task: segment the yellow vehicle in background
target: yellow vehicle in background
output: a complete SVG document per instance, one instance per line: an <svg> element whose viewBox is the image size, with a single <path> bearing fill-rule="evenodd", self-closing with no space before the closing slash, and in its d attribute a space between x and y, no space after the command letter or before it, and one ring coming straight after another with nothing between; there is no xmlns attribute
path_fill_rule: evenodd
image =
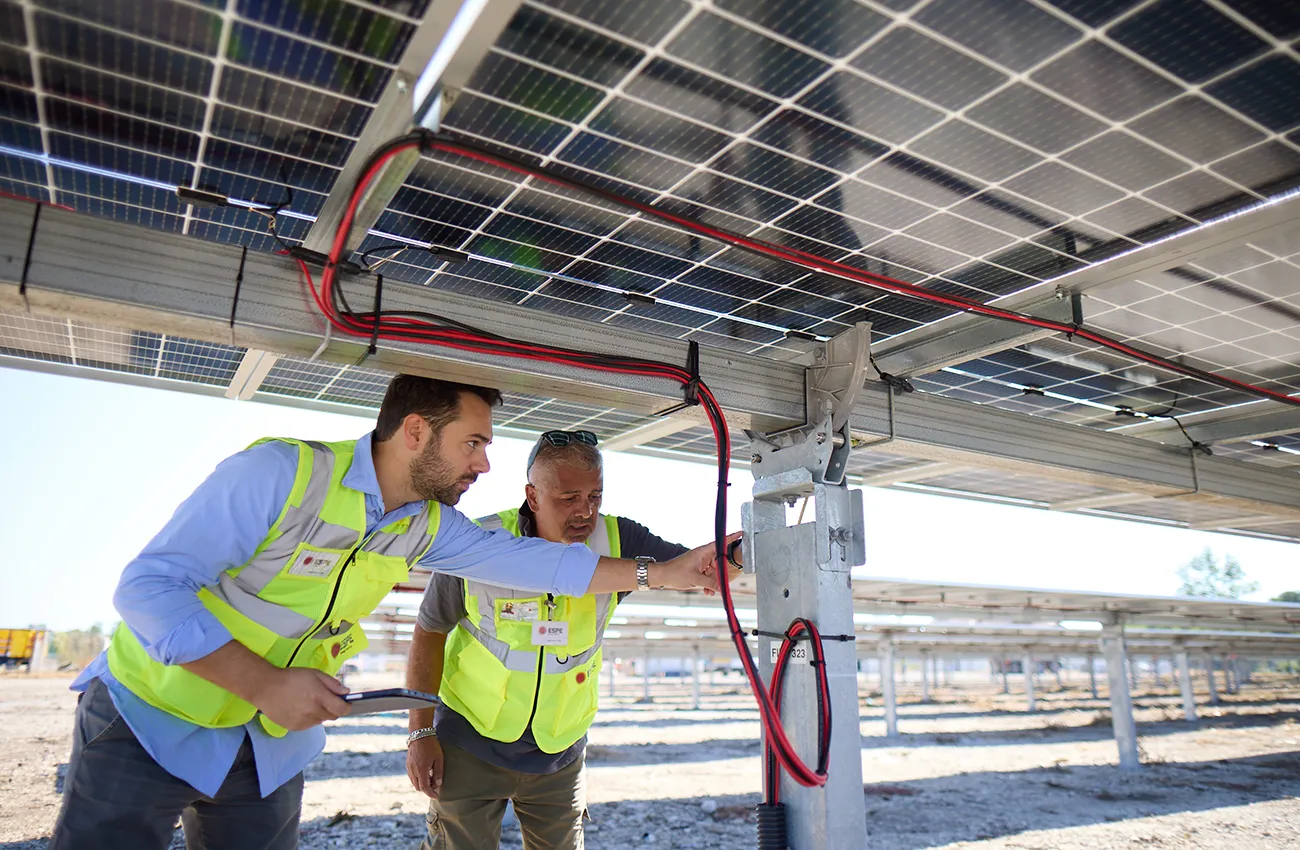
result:
<svg viewBox="0 0 1300 850"><path fill-rule="evenodd" d="M45 631L38 629L0 629L0 668L17 666L30 664L39 647L44 644Z"/></svg>

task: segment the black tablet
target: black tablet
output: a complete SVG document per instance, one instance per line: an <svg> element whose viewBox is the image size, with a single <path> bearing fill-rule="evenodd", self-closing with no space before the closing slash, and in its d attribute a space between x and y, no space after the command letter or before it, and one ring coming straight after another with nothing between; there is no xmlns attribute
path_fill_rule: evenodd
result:
<svg viewBox="0 0 1300 850"><path fill-rule="evenodd" d="M374 713L404 711L433 708L439 704L438 698L430 694L403 688L392 688L379 690L354 692L342 697L351 707L350 716Z"/></svg>

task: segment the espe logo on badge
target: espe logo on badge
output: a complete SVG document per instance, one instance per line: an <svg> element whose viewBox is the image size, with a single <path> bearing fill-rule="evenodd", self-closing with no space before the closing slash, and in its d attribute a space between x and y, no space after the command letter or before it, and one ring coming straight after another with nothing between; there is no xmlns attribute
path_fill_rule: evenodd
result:
<svg viewBox="0 0 1300 850"><path fill-rule="evenodd" d="M339 558L338 553L333 553L310 550L305 550L299 554L289 572L290 574L311 577L324 577L331 573Z"/></svg>

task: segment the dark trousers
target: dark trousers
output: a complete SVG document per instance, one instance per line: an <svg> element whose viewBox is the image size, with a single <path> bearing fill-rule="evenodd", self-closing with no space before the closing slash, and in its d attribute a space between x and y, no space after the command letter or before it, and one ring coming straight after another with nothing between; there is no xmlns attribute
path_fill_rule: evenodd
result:
<svg viewBox="0 0 1300 850"><path fill-rule="evenodd" d="M187 850L296 850L304 779L300 774L265 798L261 797L251 741L246 738L229 773L215 797L208 797L166 771L145 751L115 707L106 686L96 679L79 700L71 756L65 780L64 798L48 850L166 850L170 845L177 820L183 816Z"/></svg>
<svg viewBox="0 0 1300 850"><path fill-rule="evenodd" d="M583 850L585 845L582 819L586 811L585 754L578 756L571 764L552 774L529 774L505 769L484 761L457 747L443 743L444 773L440 796L432 801L427 819L427 836L419 850L497 850L507 802L512 802L519 821L525 850Z"/></svg>

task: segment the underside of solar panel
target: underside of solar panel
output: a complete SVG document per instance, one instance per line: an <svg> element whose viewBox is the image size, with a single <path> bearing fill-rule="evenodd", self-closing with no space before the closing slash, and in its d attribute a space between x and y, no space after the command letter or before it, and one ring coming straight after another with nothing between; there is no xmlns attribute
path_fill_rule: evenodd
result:
<svg viewBox="0 0 1300 850"><path fill-rule="evenodd" d="M481 159L432 149L390 163L361 208L346 260L382 273L390 298L551 323L616 350L623 339L699 344L715 367L727 358L796 375L830 339L870 322L876 377L894 377L872 401L890 421L861 431L849 468L855 481L1274 538L1300 540L1300 409L1287 401L1300 387L1300 5L1236 0L314 0L0 0L0 173L7 258L0 293L0 363L341 410L377 406L393 364L307 346L268 352L205 325L42 302L38 296L67 211L125 226L142 268L199 247L229 258L246 247L248 276L271 268L296 281L292 251L327 252L362 166L380 145L422 123L431 137L484 153ZM515 381L497 423L509 432L584 427L627 448L673 457L707 457L714 435L697 419L664 426L661 404L573 389L536 376ZM913 418L950 416L1068 444L1165 446L1188 480L1113 469L1055 474L1047 454L976 462L988 445L886 439L911 409ZM798 264L678 225L645 209L914 288L929 298ZM1071 333L1018 325L963 309L967 301L1083 328L1185 369L1183 374ZM1260 480L1255 499L1214 482ZM737 429L735 461L750 458ZM228 304L232 333L242 317Z"/></svg>

